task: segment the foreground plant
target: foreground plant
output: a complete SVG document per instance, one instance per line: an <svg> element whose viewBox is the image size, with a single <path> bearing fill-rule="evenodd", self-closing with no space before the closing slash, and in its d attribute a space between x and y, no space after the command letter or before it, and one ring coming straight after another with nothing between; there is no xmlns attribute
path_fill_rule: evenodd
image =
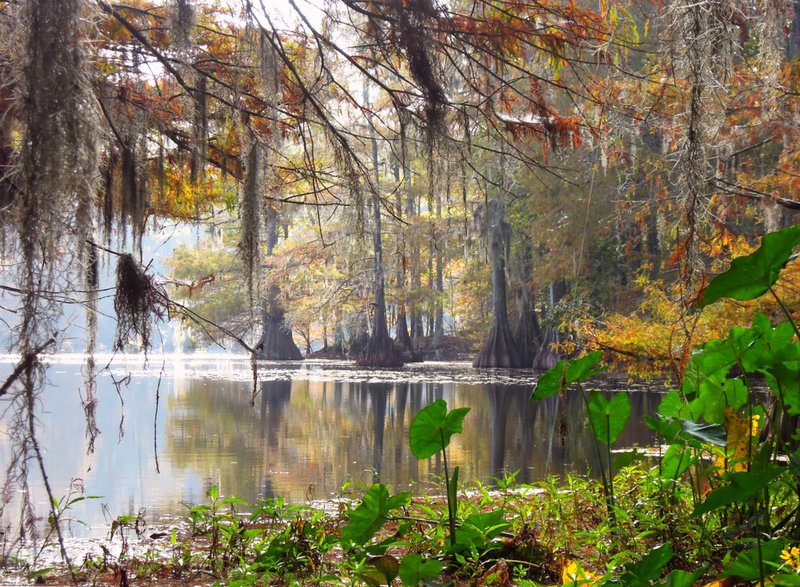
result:
<svg viewBox="0 0 800 587"><path fill-rule="evenodd" d="M725 557L720 579L732 578L767 585L799 585L800 581L793 565L794 557L786 539L800 534L800 457L797 424L800 411L800 332L793 314L778 294L776 281L800 240L800 225L766 235L755 253L734 260L729 270L716 277L701 293L698 304L701 308L725 297L747 302L768 293L776 300L786 320L774 326L766 316L758 314L749 328L733 327L724 339L712 341L696 349L687 366L680 388L667 393L655 418L647 417L647 425L661 434L669 445L659 462L660 494L666 505L676 502L676 493L686 477L692 489L692 510L683 515L697 523L706 541ZM577 359L562 361L538 381L532 400L564 392L575 383L587 408L587 415L598 443L598 457L609 517L615 526L621 513L615 502L613 469L609 449L604 462L599 443L610 446L626 423L630 408L622 393L608 401L596 391L587 396L580 383L599 371L600 352ZM663 536L669 541L637 561L614 568L591 584L606 585L677 584L693 585L691 575L676 576L677 570L660 580L661 572L675 556L670 542L679 543L681 536ZM768 387L768 396L757 389L754 381L762 378ZM778 459L783 453L789 458L785 463Z"/></svg>
<svg viewBox="0 0 800 587"><path fill-rule="evenodd" d="M602 481L607 502L607 511L613 522L616 516L615 507L613 469L630 463L637 454L631 453L612 461L611 445L616 441L626 424L631 412L630 397L624 392L618 393L608 400L599 391L591 390L588 395L580 384L590 377L605 370L599 363L602 359L602 353L598 351L577 359L560 361L556 366L545 373L538 381L533 392L531 399L535 401L557 394L564 394L574 384L578 389L587 411L589 422L595 438L595 444ZM601 454L600 443L605 445L605 454Z"/></svg>

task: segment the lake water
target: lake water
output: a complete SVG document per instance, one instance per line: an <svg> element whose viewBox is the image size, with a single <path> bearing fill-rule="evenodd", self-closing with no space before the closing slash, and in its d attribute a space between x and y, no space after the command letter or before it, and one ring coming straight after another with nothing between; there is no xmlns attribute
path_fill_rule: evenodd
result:
<svg viewBox="0 0 800 587"><path fill-rule="evenodd" d="M518 481L531 482L570 471L590 475L596 466L593 439L578 395L535 402L529 400L536 374L524 371L474 370L466 363L427 363L407 365L403 370L362 370L345 361L307 361L294 364L259 362L255 386L250 360L243 356L199 355L151 356L144 366L140 357L118 357L96 377L96 422L100 432L93 452L88 454L81 355L52 357L47 373L50 383L40 400L39 433L54 494L64 496L75 483L100 499L77 503L71 515L92 527L106 527L110 518L146 512L147 520L186 513L185 504L205 503L205 492L215 484L225 496L236 495L252 503L266 496L280 496L295 504L338 496L344 484L371 484L376 478L398 490L431 491L436 480L444 474L440 458L418 461L408 449L408 426L419 409L438 399L446 400L449 408L470 407L462 434L454 436L448 451L448 465L461 467L460 479L485 481L518 470ZM603 389L630 391L633 415L617 446L621 448L654 443L656 437L643 423L643 415L655 413L664 387L656 384L634 386L619 378L599 381ZM13 442L6 413L0 423L0 465L5 470ZM32 469L31 488L38 511L47 516L47 500L37 469ZM4 381L17 360L0 357L0 382ZM76 525L76 534L92 531ZM562 422L566 423L567 437L562 436Z"/></svg>

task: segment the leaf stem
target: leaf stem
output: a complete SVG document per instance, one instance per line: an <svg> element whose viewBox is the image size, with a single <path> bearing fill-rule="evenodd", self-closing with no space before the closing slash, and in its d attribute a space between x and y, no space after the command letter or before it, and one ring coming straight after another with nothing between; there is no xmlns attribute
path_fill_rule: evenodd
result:
<svg viewBox="0 0 800 587"><path fill-rule="evenodd" d="M451 501L451 495L450 480L447 460L445 448L446 444L443 430L440 426L439 430L442 443L442 453L445 475L446 487L445 485L448 507L448 513L450 533L450 538L451 546L455 546L456 542L456 536L454 505Z"/></svg>

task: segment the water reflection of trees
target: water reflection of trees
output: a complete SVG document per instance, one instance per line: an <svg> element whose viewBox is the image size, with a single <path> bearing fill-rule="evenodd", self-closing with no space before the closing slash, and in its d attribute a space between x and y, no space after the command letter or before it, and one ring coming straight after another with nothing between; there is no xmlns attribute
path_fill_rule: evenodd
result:
<svg viewBox="0 0 800 587"><path fill-rule="evenodd" d="M418 463L408 448L408 428L415 413L436 399L446 399L450 408L464 406L473 408L464 423L464 433L453 437L448 456L452 463L461 467L461 479L501 477L505 472L519 471L518 480L526 483L571 470L582 474L596 470L593 439L582 401L576 393L532 403L530 385L305 381L262 381L255 406L250 406L251 390L246 382L187 380L183 392L170 399L167 452L174 466L191 469L206 480L206 484L218 483L225 494L236 494L250 500L269 495L280 495L297 502L309 497L324 498L335 494L346 479L366 485L377 479L400 490L415 482L423 484L444 474L439 456ZM660 395L633 392L631 425L622 435L618 446L649 443L650 436L641 424L643 415L655 412ZM562 439L563 420L567 434Z"/></svg>

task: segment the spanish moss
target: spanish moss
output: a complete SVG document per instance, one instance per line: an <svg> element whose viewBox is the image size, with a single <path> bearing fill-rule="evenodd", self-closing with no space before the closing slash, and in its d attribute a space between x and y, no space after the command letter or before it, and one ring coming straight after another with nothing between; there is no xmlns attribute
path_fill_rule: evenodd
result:
<svg viewBox="0 0 800 587"><path fill-rule="evenodd" d="M135 344L144 350L151 348L151 334L153 322L158 319L163 319L167 313L166 295L154 281L135 260L132 255L126 253L119 256L116 271L116 290L114 300L114 307L117 318L117 328L113 347L115 351L122 350L130 343Z"/></svg>
<svg viewBox="0 0 800 587"><path fill-rule="evenodd" d="M246 278L251 311L254 306L254 300L259 299L260 273L260 253L259 249L261 233L261 218L264 183L262 164L263 157L261 145L254 138L246 154L245 167L245 179L239 207L240 211L241 235L240 248L246 272Z"/></svg>

